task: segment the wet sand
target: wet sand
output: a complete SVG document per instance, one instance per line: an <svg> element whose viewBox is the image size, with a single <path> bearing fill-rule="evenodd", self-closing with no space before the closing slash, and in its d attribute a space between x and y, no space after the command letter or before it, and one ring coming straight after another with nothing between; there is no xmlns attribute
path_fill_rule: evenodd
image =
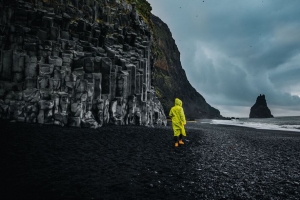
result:
<svg viewBox="0 0 300 200"><path fill-rule="evenodd" d="M3 199L165 199L300 199L300 133L294 132L270 131L239 127L188 123L185 144L177 148L173 146L173 133L171 127L152 128L132 126L108 126L97 129L93 129L19 123L0 121L1 131L1 179L2 183L1 192Z"/></svg>

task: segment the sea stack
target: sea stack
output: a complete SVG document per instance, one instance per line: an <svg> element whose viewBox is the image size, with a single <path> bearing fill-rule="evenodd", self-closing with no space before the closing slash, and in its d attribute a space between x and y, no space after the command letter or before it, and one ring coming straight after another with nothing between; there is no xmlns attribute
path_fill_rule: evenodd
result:
<svg viewBox="0 0 300 200"><path fill-rule="evenodd" d="M267 105L265 97L265 95L261 95L261 93L257 98L255 104L251 107L250 112L249 118L273 118L273 115L272 115L270 110Z"/></svg>

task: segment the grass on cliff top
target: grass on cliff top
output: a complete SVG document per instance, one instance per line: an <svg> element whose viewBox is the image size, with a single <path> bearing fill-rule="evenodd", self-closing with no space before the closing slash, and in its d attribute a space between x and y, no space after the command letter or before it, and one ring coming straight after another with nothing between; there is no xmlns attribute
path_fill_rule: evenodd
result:
<svg viewBox="0 0 300 200"><path fill-rule="evenodd" d="M150 4L145 0L126 0L128 4L136 3L136 7L139 13L142 17L145 22L152 28L153 28L153 24L151 20L151 12L152 8Z"/></svg>

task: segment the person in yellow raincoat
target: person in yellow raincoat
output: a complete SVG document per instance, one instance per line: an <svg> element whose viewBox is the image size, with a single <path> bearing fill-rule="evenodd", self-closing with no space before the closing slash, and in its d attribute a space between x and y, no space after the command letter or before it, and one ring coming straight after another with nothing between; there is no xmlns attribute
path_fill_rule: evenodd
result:
<svg viewBox="0 0 300 200"><path fill-rule="evenodd" d="M186 126L186 121L184 111L182 107L182 102L180 99L176 98L175 99L175 106L172 107L169 113L170 118L171 116L172 122L172 127L174 131L174 135L175 147L178 147L178 144L184 144L184 142L182 140L182 136L186 136L186 132L184 126L185 124Z"/></svg>

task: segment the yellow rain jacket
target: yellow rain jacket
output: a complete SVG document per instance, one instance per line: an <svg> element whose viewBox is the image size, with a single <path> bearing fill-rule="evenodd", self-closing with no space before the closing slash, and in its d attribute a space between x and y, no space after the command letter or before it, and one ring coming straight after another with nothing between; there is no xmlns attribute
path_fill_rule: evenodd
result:
<svg viewBox="0 0 300 200"><path fill-rule="evenodd" d="M172 122L172 127L174 131L174 136L178 136L181 134L184 136L186 136L186 134L184 126L186 123L185 115L182 106L182 102L180 99L176 98L175 99L175 106L172 107L169 113L170 118L171 116Z"/></svg>

